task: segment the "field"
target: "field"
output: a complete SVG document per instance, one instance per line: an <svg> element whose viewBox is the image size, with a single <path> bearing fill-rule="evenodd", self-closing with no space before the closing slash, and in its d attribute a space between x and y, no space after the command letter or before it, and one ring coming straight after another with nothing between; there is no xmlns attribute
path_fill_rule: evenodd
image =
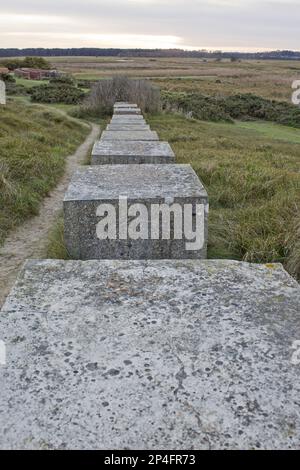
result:
<svg viewBox="0 0 300 470"><path fill-rule="evenodd" d="M246 61L238 62L195 59L159 58L155 59L147 58L73 57L54 57L50 59L54 67L73 74L78 78L94 80L110 77L117 74L122 74L134 77L149 78L164 90L175 91L198 91L202 93L215 94L253 93L266 98L291 101L291 86L293 81L300 78L300 61Z"/></svg>
<svg viewBox="0 0 300 470"><path fill-rule="evenodd" d="M210 200L209 243L209 258L226 258L266 263L281 262L291 274L300 279L300 129L257 120L236 121L232 124L207 122L191 119L176 113L162 113L146 116L153 129L158 131L161 139L168 140L174 149L178 163L190 163L207 188ZM198 92L204 95L228 96L239 93L243 94L250 93L269 99L291 102L292 82L300 78L300 63L295 61L205 61L197 59L163 59L135 58L126 59L106 58L61 58L51 58L52 65L79 78L89 80L105 79L117 74L148 78L163 90L171 92ZM63 224L59 219L49 250L49 256L66 257L62 242ZM51 105L67 113L75 107L61 105ZM59 173L63 166L59 163ZM32 82L25 85L32 86Z"/></svg>

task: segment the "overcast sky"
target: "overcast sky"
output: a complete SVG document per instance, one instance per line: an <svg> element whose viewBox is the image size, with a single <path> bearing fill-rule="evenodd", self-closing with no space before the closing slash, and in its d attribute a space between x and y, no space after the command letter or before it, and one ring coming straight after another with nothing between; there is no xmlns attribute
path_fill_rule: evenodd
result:
<svg viewBox="0 0 300 470"><path fill-rule="evenodd" d="M9 0L5 2L1 0L0 11L0 47L115 47L168 48L240 50L300 49L300 0Z"/></svg>

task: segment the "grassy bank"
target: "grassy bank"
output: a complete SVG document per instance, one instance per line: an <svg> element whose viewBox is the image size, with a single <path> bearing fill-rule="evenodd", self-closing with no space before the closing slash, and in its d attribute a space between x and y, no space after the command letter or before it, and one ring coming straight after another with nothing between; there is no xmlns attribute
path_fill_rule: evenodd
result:
<svg viewBox="0 0 300 470"><path fill-rule="evenodd" d="M90 130L88 126L65 116L60 112L45 106L28 104L25 100L10 100L6 106L0 107L0 244L10 231L27 218L38 213L40 202L57 183L64 170L66 156L70 155L84 139Z"/></svg>
<svg viewBox="0 0 300 470"><path fill-rule="evenodd" d="M169 140L177 156L177 163L191 163L208 190L210 201L209 258L226 258L267 263L282 262L290 273L300 278L300 176L299 172L300 154L300 145L295 142L294 131L287 127L263 123L265 135L253 125L246 128L245 123L231 124L219 124L186 119L181 115L165 115L149 116L148 120L153 129L158 131L161 139Z"/></svg>

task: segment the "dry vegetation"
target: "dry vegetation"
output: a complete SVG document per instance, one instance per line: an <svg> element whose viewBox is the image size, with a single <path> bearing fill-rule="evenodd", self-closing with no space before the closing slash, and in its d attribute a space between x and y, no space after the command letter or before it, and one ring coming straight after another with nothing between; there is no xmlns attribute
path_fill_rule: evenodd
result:
<svg viewBox="0 0 300 470"><path fill-rule="evenodd" d="M89 126L80 123L58 112L39 105L31 105L23 101L16 101L10 100L6 106L0 106L0 244L11 230L27 218L38 213L40 202L57 183L64 171L65 157L73 152L82 141L89 131Z"/></svg>
<svg viewBox="0 0 300 470"><path fill-rule="evenodd" d="M127 77L119 75L111 79L99 81L95 83L81 108L82 115L94 115L105 116L113 113L113 107L116 101L124 101L138 104L142 111L152 113L161 111L160 90L152 85L149 81L139 79L130 79Z"/></svg>
<svg viewBox="0 0 300 470"><path fill-rule="evenodd" d="M188 119L177 115L166 114L148 117L152 128L158 131L162 139L169 140L177 156L177 163L190 163L206 187L210 198L209 258L225 258L265 263L282 262L289 272L300 279L300 245L299 241L300 199L300 145L292 142L290 128L271 124L261 124L270 135L266 137L254 128L245 129L238 124L217 124ZM276 139L276 129L281 132L281 140Z"/></svg>
<svg viewBox="0 0 300 470"><path fill-rule="evenodd" d="M117 74L126 75L130 77L143 78L150 78L164 90L173 91L186 91L213 94L253 93L266 98L290 101L291 95L291 85L293 80L299 79L300 73L300 63L296 61L247 61L237 62L223 61L196 59L158 58L154 59L148 58L103 58L87 57L51 58L52 64L63 70L75 74L76 78L95 79L107 78Z"/></svg>

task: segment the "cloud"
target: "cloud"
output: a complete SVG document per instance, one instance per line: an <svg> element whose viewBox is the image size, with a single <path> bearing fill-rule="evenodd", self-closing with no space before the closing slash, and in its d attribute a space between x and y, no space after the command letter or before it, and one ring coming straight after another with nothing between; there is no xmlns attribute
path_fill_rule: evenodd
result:
<svg viewBox="0 0 300 470"><path fill-rule="evenodd" d="M54 0L50 1L24 0L10 0L7 4L0 7L0 34L2 47L37 47L43 43L44 47L71 47L90 46L99 47L169 47L239 49L276 49L280 48L297 49L300 11L300 0L177 0Z"/></svg>

